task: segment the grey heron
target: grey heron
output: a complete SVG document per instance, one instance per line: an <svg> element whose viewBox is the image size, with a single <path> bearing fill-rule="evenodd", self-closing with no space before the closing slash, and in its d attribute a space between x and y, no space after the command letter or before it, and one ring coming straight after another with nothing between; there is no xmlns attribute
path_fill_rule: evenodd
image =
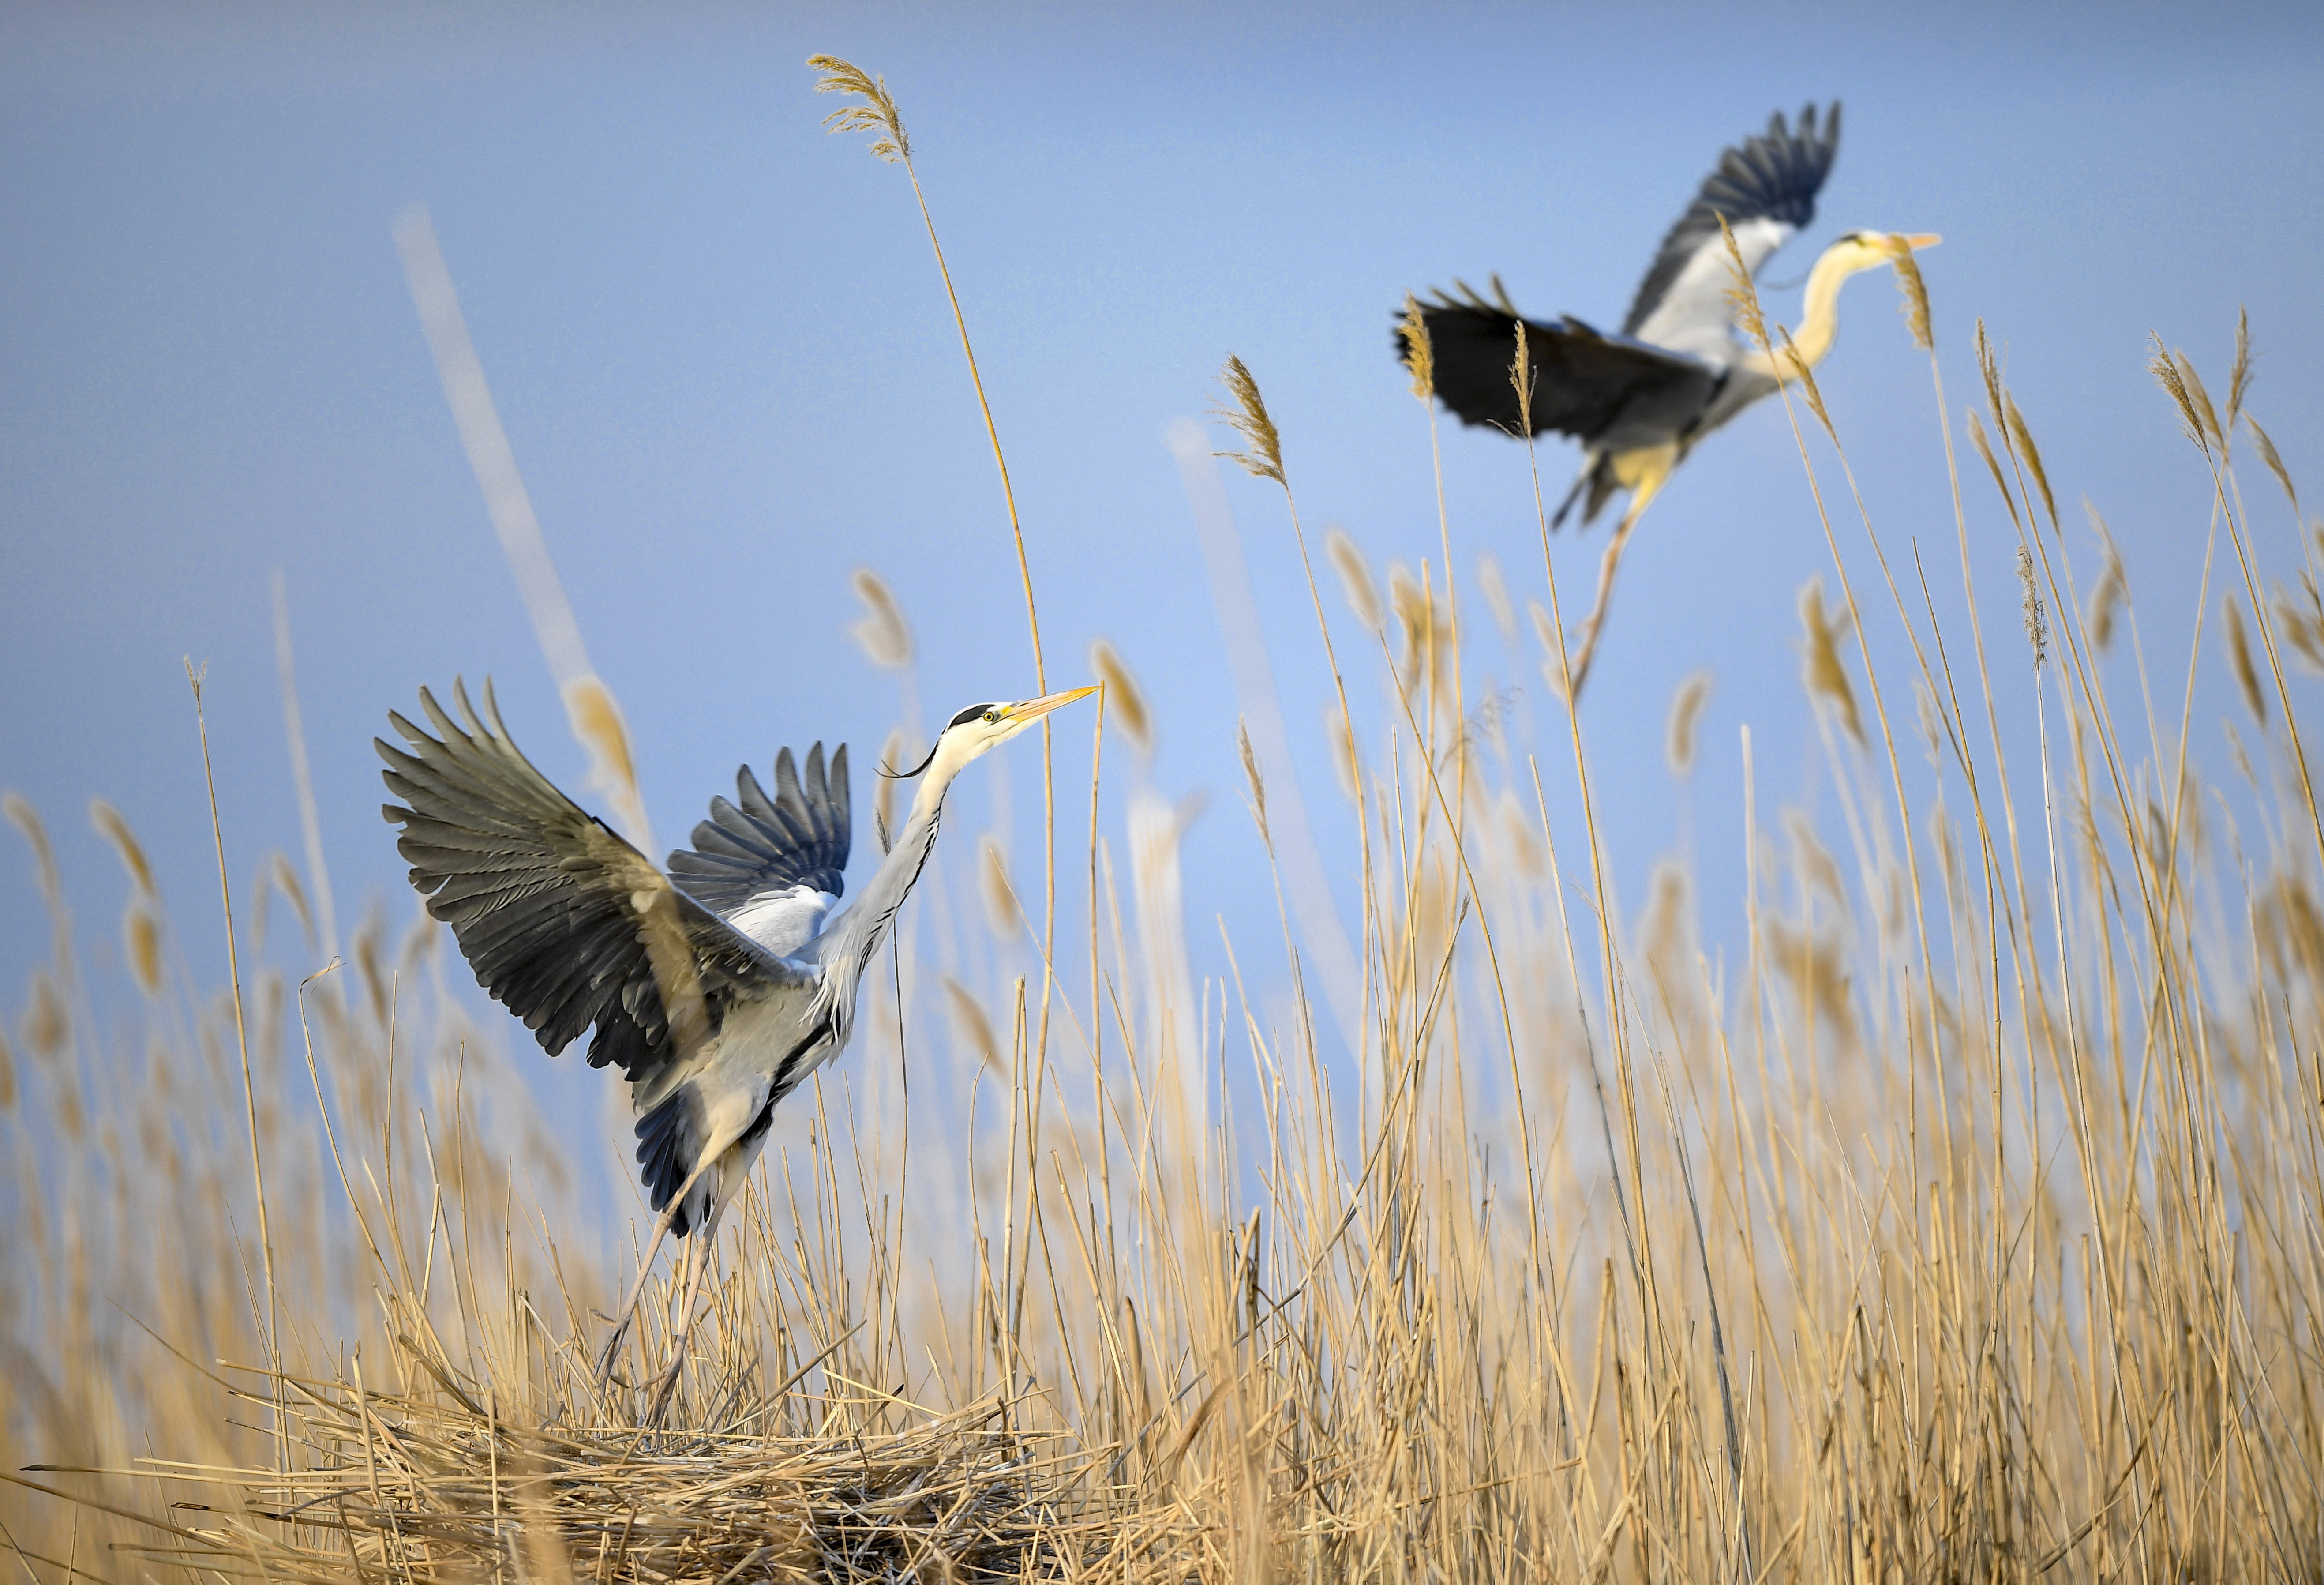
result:
<svg viewBox="0 0 2324 1585"><path fill-rule="evenodd" d="M845 746L825 765L818 742L799 774L788 747L777 755L772 799L746 764L738 773L736 801L719 798L665 871L561 792L516 748L486 682L481 716L456 681L456 721L424 687L419 700L433 733L392 710L389 718L409 749L375 739L388 790L403 802L383 806L429 913L448 925L483 987L524 1022L552 1057L594 1024L588 1063L619 1068L636 1112L637 1160L658 1220L600 1366L607 1375L665 1234L688 1242L681 1328L651 1413L658 1414L681 1364L710 1240L764 1145L775 1105L849 1043L860 980L934 848L949 786L967 765L1094 686L1018 702L973 705L954 714L915 771L921 782L903 828L855 904L838 911L852 834Z"/></svg>
<svg viewBox="0 0 2324 1585"><path fill-rule="evenodd" d="M1837 103L1821 121L1812 104L1802 111L1795 129L1778 111L1764 132L1729 148L1664 240L1617 335L1606 334L1571 316L1546 322L1522 318L1494 275L1489 299L1461 282L1418 306L1433 349L1434 393L1462 422L1527 437L1512 379L1517 325L1525 327L1532 381L1530 430L1571 435L1583 444L1582 467L1551 523L1560 527L1579 501L1584 524L1595 520L1613 493L1627 489L1629 499L1604 553L1597 593L1569 674L1578 697L1602 626L1618 561L1636 524L1680 462L1702 437L1799 374L1789 352L1770 353L1738 339L1731 320L1731 265L1720 227L1723 217L1745 269L1753 273L1814 215L1814 200L1832 165L1840 130ZM1893 262L1901 251L1935 246L1937 236L1853 231L1836 240L1817 260L1806 279L1804 316L1792 340L1799 361L1812 368L1834 344L1840 287L1851 274ZM1414 352L1400 332L1397 343L1408 364Z"/></svg>

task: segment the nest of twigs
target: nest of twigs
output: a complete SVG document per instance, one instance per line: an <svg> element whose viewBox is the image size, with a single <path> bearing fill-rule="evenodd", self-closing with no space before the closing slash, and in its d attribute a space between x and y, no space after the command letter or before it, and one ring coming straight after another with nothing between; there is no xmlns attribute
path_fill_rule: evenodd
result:
<svg viewBox="0 0 2324 1585"><path fill-rule="evenodd" d="M755 1585L759 1581L1032 1580L1121 1571L1131 1553L1149 1568L1171 1540L1132 1520L1101 1477L1104 1454L1018 1428L1033 1401L994 1397L953 1413L921 1413L887 1395L852 1395L843 1382L793 1404L832 1430L816 1434L755 1434L746 1427L652 1429L503 1407L491 1389L450 1376L440 1361L413 1351L429 1378L417 1393L385 1393L271 1374L248 1398L281 1415L283 1462L274 1470L145 1465L208 1487L226 1502L180 1502L144 1556L218 1576L289 1582L511 1581L511 1585ZM761 1404L752 1418L777 1418Z"/></svg>

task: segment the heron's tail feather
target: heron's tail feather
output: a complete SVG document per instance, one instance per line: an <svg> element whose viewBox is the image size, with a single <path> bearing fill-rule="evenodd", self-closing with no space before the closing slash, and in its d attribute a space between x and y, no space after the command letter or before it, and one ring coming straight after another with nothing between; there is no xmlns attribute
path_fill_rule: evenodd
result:
<svg viewBox="0 0 2324 1585"><path fill-rule="evenodd" d="M700 1108L695 1085L684 1083L638 1118L634 1131L639 1141L636 1154L652 1210L660 1213L693 1173L705 1143L701 1135ZM681 1239L688 1235L691 1206L681 1208L671 1220L671 1231ZM697 1183L696 1200L708 1185Z"/></svg>

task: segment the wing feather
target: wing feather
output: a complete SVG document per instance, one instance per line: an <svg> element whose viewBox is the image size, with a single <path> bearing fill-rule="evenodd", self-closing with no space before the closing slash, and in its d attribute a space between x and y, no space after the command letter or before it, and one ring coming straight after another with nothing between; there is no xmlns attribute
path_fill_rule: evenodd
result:
<svg viewBox="0 0 2324 1585"><path fill-rule="evenodd" d="M693 897L729 919L755 896L803 885L835 897L844 894L844 874L853 839L846 746L839 746L826 767L820 742L808 750L803 779L788 747L779 751L775 764L776 793L770 799L749 765L738 769L735 799L713 798L710 819L697 824L691 835L692 848L673 851L668 859L669 877Z"/></svg>
<svg viewBox="0 0 2324 1585"><path fill-rule="evenodd" d="M1746 269L1754 273L1783 243L1813 220L1815 199L1836 158L1841 110L1836 101L1821 120L1812 103L1803 109L1795 130L1778 111L1764 132L1724 150L1694 199L1666 235L1623 323L1624 335L1712 357L1731 343L1726 291L1730 278L1719 222L1722 215L1735 236Z"/></svg>
<svg viewBox="0 0 2324 1585"><path fill-rule="evenodd" d="M588 1055L592 1066L616 1065L634 1082L698 1048L735 1000L806 976L762 951L681 892L632 846L567 798L520 753L501 718L488 681L481 716L456 681L456 720L423 688L419 700L432 734L395 711L389 718L409 749L375 740L387 788L404 802L383 806L384 818L401 828L398 847L431 914L449 924L484 988L521 1019L552 1056L595 1024Z"/></svg>
<svg viewBox="0 0 2324 1585"><path fill-rule="evenodd" d="M1535 433L1563 433L1594 444L1618 435L1622 427L1658 416L1698 412L1717 386L1718 373L1699 361L1628 339L1606 336L1567 317L1550 323L1524 319L1534 386L1530 422ZM1462 422L1520 434L1524 426L1511 374L1516 359L1516 329L1520 319L1503 295L1490 302L1462 285L1459 297L1442 293L1420 310L1430 334L1436 394Z"/></svg>

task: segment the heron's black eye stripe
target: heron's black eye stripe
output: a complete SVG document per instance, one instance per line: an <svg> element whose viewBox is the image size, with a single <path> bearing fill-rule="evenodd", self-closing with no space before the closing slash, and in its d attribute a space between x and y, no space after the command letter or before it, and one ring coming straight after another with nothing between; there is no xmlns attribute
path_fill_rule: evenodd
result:
<svg viewBox="0 0 2324 1585"><path fill-rule="evenodd" d="M967 724L982 716L989 718L991 707L980 705L966 708L956 714L947 724L947 728Z"/></svg>

